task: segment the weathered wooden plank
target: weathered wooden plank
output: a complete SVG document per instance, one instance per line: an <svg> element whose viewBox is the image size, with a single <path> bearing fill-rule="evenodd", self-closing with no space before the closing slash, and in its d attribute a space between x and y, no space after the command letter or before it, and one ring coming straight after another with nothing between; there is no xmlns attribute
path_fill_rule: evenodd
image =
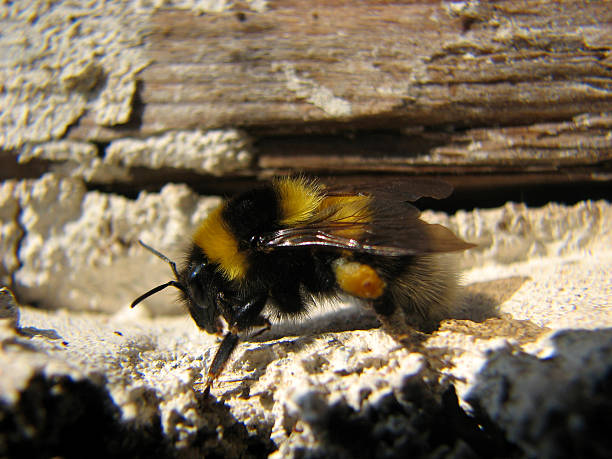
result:
<svg viewBox="0 0 612 459"><path fill-rule="evenodd" d="M259 142L259 167L263 170L278 172L297 169L313 172L339 172L346 173L371 171L417 173L478 173L493 172L502 169L506 172L545 171L555 171L560 167L594 165L612 161L612 114L578 117L573 122L549 123L501 128L483 128L454 132L428 131L408 133L403 136L392 134L365 134L347 138L335 136L291 136L265 139Z"/></svg>
<svg viewBox="0 0 612 459"><path fill-rule="evenodd" d="M91 114L83 117L68 135L73 138L108 140L124 135L145 136L173 129L244 127L263 133L329 131L342 127L378 128L386 123L391 127L410 125L440 126L445 125L466 126L512 124L568 119L580 113L607 111L612 107L612 10L607 2L525 0L514 2L497 1L476 3L414 2L275 2L266 12L238 11L199 15L184 11L164 10L154 15L146 47L153 63L141 73L139 101L142 105L139 118L121 130L96 125Z"/></svg>

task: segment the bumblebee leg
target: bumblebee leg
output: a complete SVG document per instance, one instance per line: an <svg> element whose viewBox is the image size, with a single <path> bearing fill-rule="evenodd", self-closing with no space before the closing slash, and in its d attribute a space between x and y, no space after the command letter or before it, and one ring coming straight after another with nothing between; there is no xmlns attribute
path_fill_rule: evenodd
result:
<svg viewBox="0 0 612 459"><path fill-rule="evenodd" d="M427 335L405 324L405 319L401 311L396 311L389 315L378 315L378 318L382 325L383 329L397 341L407 347L413 348L418 347L421 343L427 339Z"/></svg>
<svg viewBox="0 0 612 459"><path fill-rule="evenodd" d="M223 369L236 346L239 340L239 336L229 331L225 336L214 357L211 365L208 370L207 376L207 380L204 394L207 395L210 391L213 382Z"/></svg>
<svg viewBox="0 0 612 459"><path fill-rule="evenodd" d="M388 294L373 302L373 306L379 320L384 330L404 346L413 348L418 345L428 337L425 334L415 329L407 320L403 309L394 303L392 296Z"/></svg>
<svg viewBox="0 0 612 459"><path fill-rule="evenodd" d="M267 295L263 295L236 308L232 322L230 324L230 329L233 331L243 331L255 325L260 325L260 315L266 303L267 299Z"/></svg>
<svg viewBox="0 0 612 459"><path fill-rule="evenodd" d="M231 330L235 333L242 331L252 326L260 325L260 320L259 316L265 305L267 300L267 295L262 295L242 305L233 303L227 299L220 293L217 298L217 304L229 326Z"/></svg>
<svg viewBox="0 0 612 459"><path fill-rule="evenodd" d="M258 336L267 331L271 329L271 322L266 318L261 316L256 320L258 321L250 326L254 327L258 327L260 328L252 332L249 336L249 338L253 338Z"/></svg>
<svg viewBox="0 0 612 459"><path fill-rule="evenodd" d="M204 393L208 394L213 382L222 371L239 341L240 338L239 333L255 325L261 324L264 319L259 316L267 300L267 296L263 295L238 307L231 320L229 332L224 337L214 357L207 374L207 380Z"/></svg>

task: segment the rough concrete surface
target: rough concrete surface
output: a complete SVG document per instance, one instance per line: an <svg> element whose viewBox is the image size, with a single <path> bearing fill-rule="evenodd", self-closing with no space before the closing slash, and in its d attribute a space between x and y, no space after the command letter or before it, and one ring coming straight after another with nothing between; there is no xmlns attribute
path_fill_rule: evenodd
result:
<svg viewBox="0 0 612 459"><path fill-rule="evenodd" d="M35 159L49 161L50 170L60 175L84 180L90 183L111 183L117 181L129 181L131 177L131 168L140 166L152 169L169 168L189 170L200 174L221 175L245 169L252 164L252 150L250 137L238 130L229 129L203 132L198 130L188 131L176 131L144 140L123 138L110 142L101 154L93 143L65 140L45 142L40 144L27 144L17 156L18 163L27 164Z"/></svg>
<svg viewBox="0 0 612 459"><path fill-rule="evenodd" d="M140 293L170 278L170 268L136 244L139 237L177 260L191 230L217 200L200 198L183 185L168 185L159 193L143 193L135 200L85 190L80 181L50 174L38 180L4 182L2 194L3 274L22 303L35 303L55 310L19 306L7 289L2 292L0 322L0 423L0 457L36 453L42 456L82 455L84 451L108 454L173 456L200 455L239 457L351 457L363 454L379 457L544 457L604 457L609 451L612 357L612 281L612 205L603 201L529 209L521 204L454 214L423 213L428 221L441 221L478 246L460 257L466 286L454 317L446 321L418 348L405 348L382 331L367 308L348 302L335 308L323 308L303 322L279 324L262 336L242 342L208 397L202 392L204 376L219 340L198 330L186 314L169 315L179 310L172 293L159 294L132 310L127 304ZM82 425L94 425L97 436Z"/></svg>

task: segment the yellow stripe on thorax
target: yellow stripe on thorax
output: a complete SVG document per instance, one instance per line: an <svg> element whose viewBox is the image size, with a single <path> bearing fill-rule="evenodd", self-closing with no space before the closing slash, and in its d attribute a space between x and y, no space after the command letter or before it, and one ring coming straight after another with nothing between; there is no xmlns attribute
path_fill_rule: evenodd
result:
<svg viewBox="0 0 612 459"><path fill-rule="evenodd" d="M279 197L280 211L280 224L287 226L291 226L298 225L307 221L316 214L324 197L321 186L315 181L300 177L282 177L274 181L274 187Z"/></svg>
<svg viewBox="0 0 612 459"><path fill-rule="evenodd" d="M210 261L218 264L221 271L225 277L231 280L241 278L245 276L248 268L248 264L246 254L240 251L236 237L232 234L224 220L222 215L225 205L221 205L211 213L200 225L193 236L193 240L196 245L201 248Z"/></svg>

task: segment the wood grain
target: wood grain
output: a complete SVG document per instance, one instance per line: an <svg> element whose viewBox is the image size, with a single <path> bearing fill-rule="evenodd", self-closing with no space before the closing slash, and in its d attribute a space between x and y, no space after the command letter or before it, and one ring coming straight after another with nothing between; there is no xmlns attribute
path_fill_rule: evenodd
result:
<svg viewBox="0 0 612 459"><path fill-rule="evenodd" d="M602 165L612 160L612 115L590 115L575 118L572 122L547 123L501 128L487 128L469 129L456 132L433 131L409 132L403 135L371 133L349 137L331 136L288 136L265 139L258 144L260 150L259 167L273 174L298 169L315 172L363 172L367 171L417 173L479 173L494 172L501 168L506 172L531 172L554 171L560 168L593 165Z"/></svg>
<svg viewBox="0 0 612 459"><path fill-rule="evenodd" d="M530 0L459 3L431 2L342 1L326 2L274 2L267 12L238 11L202 15L176 10L159 11L152 19L151 32L145 45L153 63L141 73L140 101L142 110L133 126L118 130L95 125L88 115L70 132L71 137L104 140L127 134L143 136L172 129L213 128L227 126L252 127L268 132L308 132L314 128L325 131L355 126L376 128L411 125L439 126L444 125L464 126L527 123L546 120L566 120L580 113L610 110L612 99L612 9L606 1L581 2L568 0L556 2Z"/></svg>
<svg viewBox="0 0 612 459"><path fill-rule="evenodd" d="M261 14L238 6L232 11L199 15L182 10L160 10L153 16L145 46L152 63L141 72L134 118L125 126L111 127L96 125L92 115L86 115L70 131L67 137L105 142L124 136L144 137L173 130L239 127L250 133L257 142L259 156L254 173L269 174L297 169L317 172L348 173L376 172L427 173L550 172L563 167L604 166L600 173L608 174L612 150L612 9L607 1L536 0L473 2L404 1L373 1L275 1Z"/></svg>

